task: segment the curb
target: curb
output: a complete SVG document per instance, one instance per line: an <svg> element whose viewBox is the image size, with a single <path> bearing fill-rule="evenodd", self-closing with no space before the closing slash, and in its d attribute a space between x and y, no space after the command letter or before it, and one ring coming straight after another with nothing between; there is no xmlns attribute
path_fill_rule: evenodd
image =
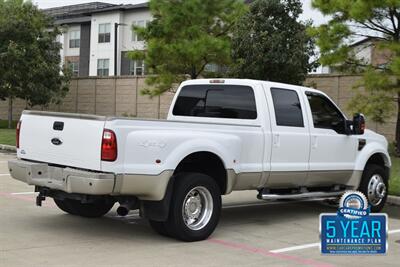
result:
<svg viewBox="0 0 400 267"><path fill-rule="evenodd" d="M400 206L400 196L397 196L389 195L387 199L387 203L391 205L393 205Z"/></svg>
<svg viewBox="0 0 400 267"><path fill-rule="evenodd" d="M8 152L15 152L17 151L15 146L0 144L0 150L2 150Z"/></svg>

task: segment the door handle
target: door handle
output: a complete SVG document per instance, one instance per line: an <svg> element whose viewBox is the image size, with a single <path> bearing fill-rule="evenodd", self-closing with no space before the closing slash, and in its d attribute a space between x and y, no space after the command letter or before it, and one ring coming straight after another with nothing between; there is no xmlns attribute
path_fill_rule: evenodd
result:
<svg viewBox="0 0 400 267"><path fill-rule="evenodd" d="M312 136L312 148L315 149L318 147L318 137L316 136Z"/></svg>
<svg viewBox="0 0 400 267"><path fill-rule="evenodd" d="M273 137L273 144L275 147L279 147L280 145L280 135L278 134L274 134Z"/></svg>

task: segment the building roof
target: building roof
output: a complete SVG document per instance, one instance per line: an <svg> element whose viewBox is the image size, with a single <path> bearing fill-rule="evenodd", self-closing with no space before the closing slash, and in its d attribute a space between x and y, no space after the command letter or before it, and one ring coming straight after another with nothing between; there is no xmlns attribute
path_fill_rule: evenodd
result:
<svg viewBox="0 0 400 267"><path fill-rule="evenodd" d="M125 11L129 10L138 9L148 8L148 2L137 4L119 4L119 5L101 2L92 2L88 3L71 5L52 8L46 9L42 9L46 14L54 18L56 24L68 24L90 22L91 20L91 15L95 13L105 12L120 11Z"/></svg>
<svg viewBox="0 0 400 267"><path fill-rule="evenodd" d="M70 5L58 7L43 9L44 10L42 11L51 16L57 20L58 19L63 19L68 17L72 17L81 15L81 16L87 13L92 12L99 9L108 8L117 5L101 2L89 2L91 3L78 4L74 5Z"/></svg>
<svg viewBox="0 0 400 267"><path fill-rule="evenodd" d="M375 41L381 39L377 37L376 38L374 37L367 37L362 39L361 39L349 45L350 47L354 47L359 46L365 43Z"/></svg>
<svg viewBox="0 0 400 267"><path fill-rule="evenodd" d="M104 8L99 9L91 11L90 10L90 14L97 13L107 12L116 11L125 11L130 10L147 8L149 7L149 3L147 2L143 3L135 4L127 4L115 5Z"/></svg>

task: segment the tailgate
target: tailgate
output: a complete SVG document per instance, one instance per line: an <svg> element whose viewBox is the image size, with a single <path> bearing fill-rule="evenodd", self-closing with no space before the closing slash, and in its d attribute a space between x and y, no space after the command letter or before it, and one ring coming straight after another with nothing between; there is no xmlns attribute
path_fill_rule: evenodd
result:
<svg viewBox="0 0 400 267"><path fill-rule="evenodd" d="M28 111L24 111L21 117L20 146L17 153L19 158L86 169L95 170L101 170L101 149L102 135L106 117L100 116L62 113Z"/></svg>

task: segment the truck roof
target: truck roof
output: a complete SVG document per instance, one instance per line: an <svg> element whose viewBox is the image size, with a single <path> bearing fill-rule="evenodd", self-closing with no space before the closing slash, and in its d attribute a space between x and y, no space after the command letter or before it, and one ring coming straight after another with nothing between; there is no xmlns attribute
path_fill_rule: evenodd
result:
<svg viewBox="0 0 400 267"><path fill-rule="evenodd" d="M247 85L257 85L261 83L269 87L278 87L284 89L296 88L305 91L324 93L318 90L311 88L297 85L275 82L259 80L248 79L224 78L211 78L209 79L201 79L189 80L182 82L182 85L201 84L226 84Z"/></svg>

